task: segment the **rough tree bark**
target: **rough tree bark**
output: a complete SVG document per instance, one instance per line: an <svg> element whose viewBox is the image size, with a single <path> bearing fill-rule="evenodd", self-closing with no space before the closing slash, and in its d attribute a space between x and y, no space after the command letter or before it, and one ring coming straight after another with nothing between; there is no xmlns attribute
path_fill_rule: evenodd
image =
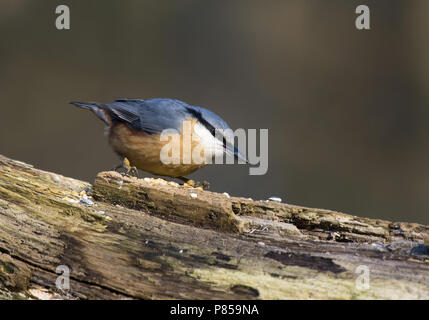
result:
<svg viewBox="0 0 429 320"><path fill-rule="evenodd" d="M158 179L140 179L125 177L115 172L103 172L98 175L93 185L56 174L35 169L30 165L0 156L0 298L74 298L95 299L99 298L194 299L364 299L429 298L429 248L423 244L429 236L429 227L411 223L396 223L357 217L337 212L266 201L255 201L181 186ZM56 289L56 268L61 265L70 267L70 290ZM359 277L366 267L369 272L369 288L355 286L361 283ZM90 196L85 196L84 188Z"/></svg>

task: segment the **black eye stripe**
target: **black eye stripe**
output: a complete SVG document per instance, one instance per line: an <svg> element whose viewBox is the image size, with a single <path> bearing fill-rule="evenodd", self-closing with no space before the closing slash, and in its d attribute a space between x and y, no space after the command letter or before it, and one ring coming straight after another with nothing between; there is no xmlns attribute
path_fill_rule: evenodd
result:
<svg viewBox="0 0 429 320"><path fill-rule="evenodd" d="M212 126L209 122L204 119L199 111L189 108L187 108L188 112L189 112L198 119L198 121L204 125L210 132L212 135L213 136L215 137L216 133L216 128Z"/></svg>

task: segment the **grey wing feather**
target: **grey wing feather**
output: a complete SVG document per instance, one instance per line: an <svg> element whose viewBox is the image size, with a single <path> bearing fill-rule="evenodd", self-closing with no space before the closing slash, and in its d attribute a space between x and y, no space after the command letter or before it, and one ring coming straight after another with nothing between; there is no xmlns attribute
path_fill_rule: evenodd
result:
<svg viewBox="0 0 429 320"><path fill-rule="evenodd" d="M135 130L144 131L150 134L160 133L166 129L175 129L180 131L183 120L191 116L187 109L187 104L178 100L162 98L158 98L154 99L145 100L137 99L118 99L112 103L106 104L103 106L114 118L127 123Z"/></svg>
<svg viewBox="0 0 429 320"><path fill-rule="evenodd" d="M136 109L131 105L127 103L119 102L115 102L106 105L107 107L106 109L111 112L118 118L126 122L133 123L139 119L139 117L137 113L136 114Z"/></svg>

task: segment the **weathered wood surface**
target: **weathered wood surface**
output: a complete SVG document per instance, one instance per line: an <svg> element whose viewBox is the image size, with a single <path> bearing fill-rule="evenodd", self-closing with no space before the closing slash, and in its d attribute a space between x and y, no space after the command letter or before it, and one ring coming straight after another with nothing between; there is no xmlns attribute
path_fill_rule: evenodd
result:
<svg viewBox="0 0 429 320"><path fill-rule="evenodd" d="M361 218L331 211L263 201L254 201L176 185L161 180L128 178L114 172L101 172L92 186L87 183L36 169L29 165L0 156L0 298L131 299L135 298L156 299L170 298L177 299L421 299L429 299L429 250L423 243L429 236L429 227L411 223L399 223ZM62 291L55 287L56 269L60 264L70 267L70 290ZM370 272L370 287L366 291L356 288L356 267L366 265ZM81 191L92 189L92 197L86 198Z"/></svg>

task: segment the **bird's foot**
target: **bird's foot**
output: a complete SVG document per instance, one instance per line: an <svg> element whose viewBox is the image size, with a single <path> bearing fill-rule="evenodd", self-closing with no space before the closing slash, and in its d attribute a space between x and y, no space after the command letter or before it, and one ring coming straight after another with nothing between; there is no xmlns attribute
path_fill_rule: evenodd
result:
<svg viewBox="0 0 429 320"><path fill-rule="evenodd" d="M125 156L121 164L120 164L111 170L114 171L115 171L120 173L121 175L129 177L135 177L139 178L139 176L137 168L135 166L131 166L130 162ZM120 169L125 169L125 172L119 172L119 168Z"/></svg>
<svg viewBox="0 0 429 320"><path fill-rule="evenodd" d="M135 166L131 166L124 175L129 176L139 178L139 175L138 170Z"/></svg>
<svg viewBox="0 0 429 320"><path fill-rule="evenodd" d="M183 181L184 181L184 186L187 186L199 189L205 190L209 189L210 185L209 182L205 181L202 182L202 183L198 181L196 182L193 180L182 177L179 178Z"/></svg>
<svg viewBox="0 0 429 320"><path fill-rule="evenodd" d="M200 187L204 190L208 190L210 187L210 183L208 181L204 181L200 182L198 180L197 184L197 188Z"/></svg>

